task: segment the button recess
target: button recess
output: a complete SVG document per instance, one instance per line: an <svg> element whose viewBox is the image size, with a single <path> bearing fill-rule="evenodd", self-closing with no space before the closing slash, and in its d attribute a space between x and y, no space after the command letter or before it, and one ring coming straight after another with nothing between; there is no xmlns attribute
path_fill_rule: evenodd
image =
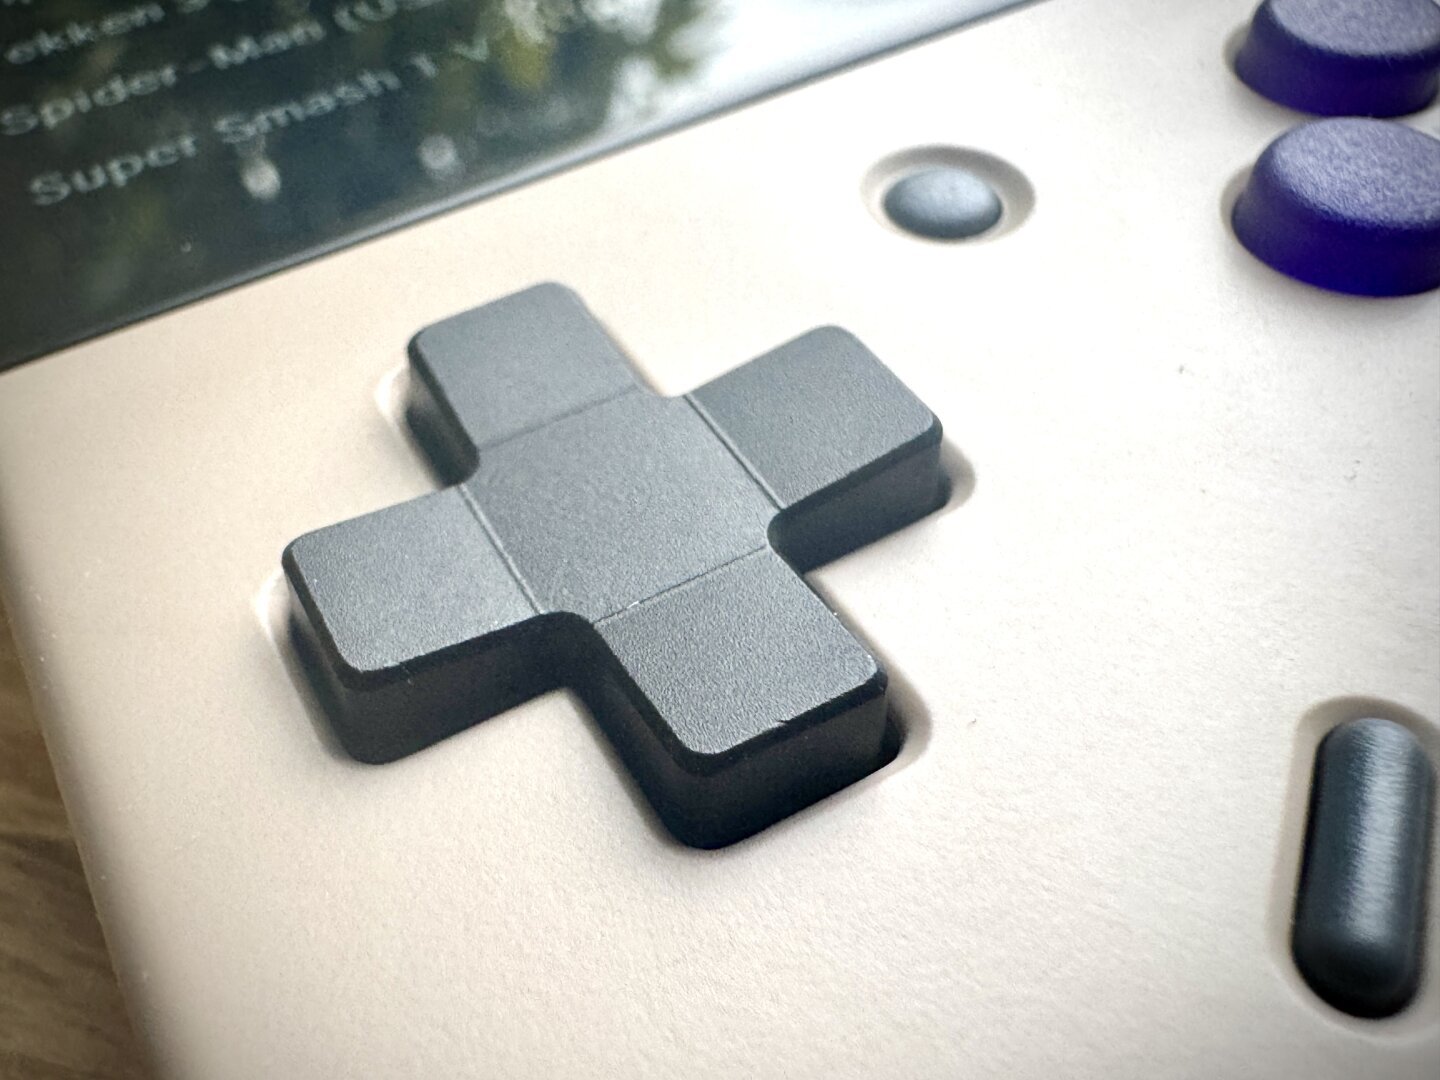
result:
<svg viewBox="0 0 1440 1080"><path fill-rule="evenodd" d="M1420 980L1434 774L1431 764L1411 731L1389 720L1370 718L1345 721L1323 739L1316 755L1303 867L1295 908L1292 951L1299 970L1315 993L1335 1007L1359 1017L1376 1018L1394 1014L1410 1003Z"/></svg>
<svg viewBox="0 0 1440 1080"><path fill-rule="evenodd" d="M1277 103L1318 115L1396 116L1418 111L1435 98L1440 82L1440 8L1431 0L1265 0L1256 12L1234 62L1236 74L1254 90Z"/></svg>
<svg viewBox="0 0 1440 1080"><path fill-rule="evenodd" d="M947 493L938 420L858 339L834 327L813 330L677 398L660 398L642 385L607 333L573 292L553 284L536 286L425 328L412 341L409 419L422 448L455 486L308 533L289 544L281 558L292 592L291 638L340 742L356 759L391 762L548 691L566 686L588 707L664 823L684 843L712 848L735 842L871 773L893 757L900 741L889 717L886 676L878 662L798 575L938 510Z"/></svg>
<svg viewBox="0 0 1440 1080"><path fill-rule="evenodd" d="M1440 141L1399 123L1367 119L1349 118L1317 121L1292 129L1273 142L1260 156L1234 207L1231 219L1236 235L1247 249L1271 267L1301 281L1354 295L1388 296L1418 293L1440 286Z"/></svg>

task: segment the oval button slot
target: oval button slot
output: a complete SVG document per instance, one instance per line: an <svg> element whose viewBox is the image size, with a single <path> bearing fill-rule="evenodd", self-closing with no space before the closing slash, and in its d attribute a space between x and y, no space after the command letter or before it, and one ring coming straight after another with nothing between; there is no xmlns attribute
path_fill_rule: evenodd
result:
<svg viewBox="0 0 1440 1080"><path fill-rule="evenodd" d="M1367 717L1342 723L1325 737L1316 754L1302 873L1296 901L1292 946L1295 961L1311 989L1333 1006L1358 1017L1376 1018L1391 1015L1407 1006L1420 982L1434 784L1433 768L1413 734L1396 722Z"/></svg>

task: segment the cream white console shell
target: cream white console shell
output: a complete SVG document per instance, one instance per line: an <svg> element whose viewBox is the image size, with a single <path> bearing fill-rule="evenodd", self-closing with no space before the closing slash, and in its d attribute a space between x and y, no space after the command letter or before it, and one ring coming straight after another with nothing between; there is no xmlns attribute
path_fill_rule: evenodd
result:
<svg viewBox="0 0 1440 1080"><path fill-rule="evenodd" d="M1351 299L1290 282L1252 259L1227 232L1224 192L1270 140L1302 117L1258 99L1225 69L1225 41L1248 15L1248 0L1198 4L1052 0L90 342L0 376L0 555L7 601L125 991L160 1076L215 1078L484 1077L1434 1077L1440 1069L1440 883L1432 883L1427 984L1408 1012L1380 1023L1348 1019L1314 998L1293 969L1286 939L1314 744L1333 721L1373 711L1412 725L1435 757L1440 703L1440 293L1392 300ZM691 851L664 834L588 717L555 694L384 768L347 760L311 718L272 631L279 552L297 534L425 491L431 482L389 408L406 341L426 323L544 279L576 288L662 393L677 394L817 324L855 331L945 422L958 495L947 510L813 575L813 582L891 668L909 738L899 760L870 778L730 850ZM876 161L932 144L975 148L1014 164L1034 186L1035 206L1017 229L963 246L915 241L877 223L861 190ZM1440 131L1437 109L1409 121Z"/></svg>

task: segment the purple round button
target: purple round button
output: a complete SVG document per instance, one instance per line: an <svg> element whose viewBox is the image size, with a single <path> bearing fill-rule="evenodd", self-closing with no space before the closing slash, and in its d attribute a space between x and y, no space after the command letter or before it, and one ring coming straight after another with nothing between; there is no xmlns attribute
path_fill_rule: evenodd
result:
<svg viewBox="0 0 1440 1080"><path fill-rule="evenodd" d="M1302 125L1282 135L1262 153L1232 211L1234 232L1247 249L1270 266L1301 281L1349 294L1383 296L1417 293L1440 286L1440 141L1399 123L1368 119L1329 119Z"/></svg>
<svg viewBox="0 0 1440 1080"><path fill-rule="evenodd" d="M1321 115L1396 116L1418 111L1434 99L1440 86L1440 9L1433 0L1263 0L1233 63L1237 74L1250 87L1271 100L1296 109Z"/></svg>

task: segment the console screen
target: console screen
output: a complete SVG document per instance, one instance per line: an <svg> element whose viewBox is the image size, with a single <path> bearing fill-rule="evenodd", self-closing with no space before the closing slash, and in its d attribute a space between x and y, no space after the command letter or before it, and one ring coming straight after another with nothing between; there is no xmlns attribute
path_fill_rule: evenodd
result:
<svg viewBox="0 0 1440 1080"><path fill-rule="evenodd" d="M1018 0L224 0L0 0L0 368L280 267L1009 6Z"/></svg>

